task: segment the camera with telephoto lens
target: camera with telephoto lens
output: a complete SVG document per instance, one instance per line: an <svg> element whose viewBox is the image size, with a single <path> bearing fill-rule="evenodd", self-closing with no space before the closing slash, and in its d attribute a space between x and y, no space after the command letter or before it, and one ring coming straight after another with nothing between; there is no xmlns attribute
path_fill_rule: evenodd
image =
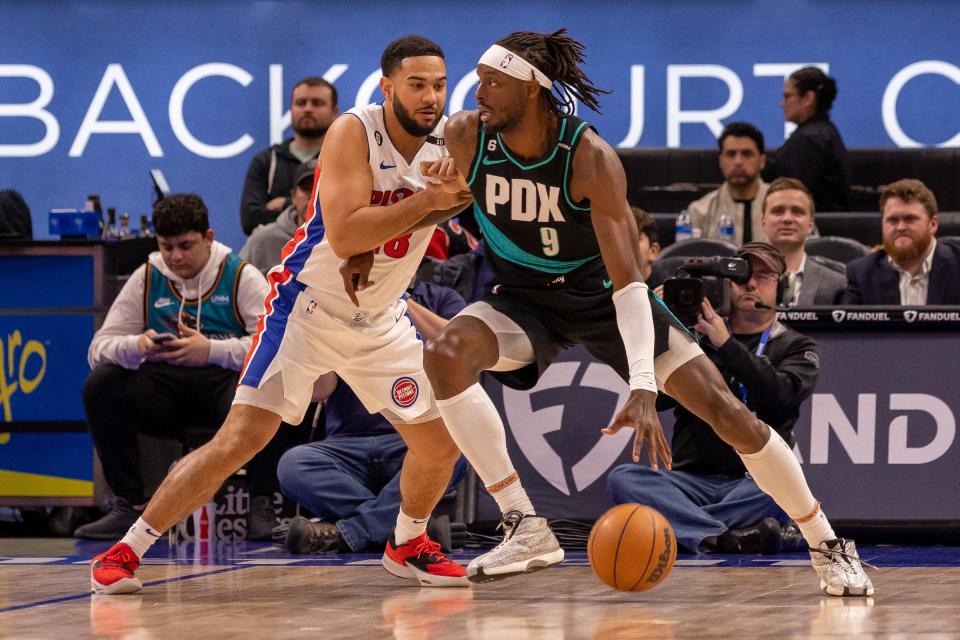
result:
<svg viewBox="0 0 960 640"><path fill-rule="evenodd" d="M697 322L697 316L702 313L701 301L707 297L717 314L725 318L729 316L732 307L730 283L745 284L749 281L752 271L749 261L743 258L714 256L686 258L673 277L663 282L663 299L670 310L686 327L693 327Z"/></svg>

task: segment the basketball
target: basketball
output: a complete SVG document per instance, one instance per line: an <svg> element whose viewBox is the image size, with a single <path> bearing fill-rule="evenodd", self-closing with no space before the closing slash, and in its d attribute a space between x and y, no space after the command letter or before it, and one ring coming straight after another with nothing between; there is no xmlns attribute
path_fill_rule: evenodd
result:
<svg viewBox="0 0 960 640"><path fill-rule="evenodd" d="M618 590L636 592L648 590L660 584L668 576L676 558L676 540L671 525L661 513L650 507L634 503L626 503L611 508L597 520L591 531L587 544L589 562L595 574L606 584Z"/></svg>

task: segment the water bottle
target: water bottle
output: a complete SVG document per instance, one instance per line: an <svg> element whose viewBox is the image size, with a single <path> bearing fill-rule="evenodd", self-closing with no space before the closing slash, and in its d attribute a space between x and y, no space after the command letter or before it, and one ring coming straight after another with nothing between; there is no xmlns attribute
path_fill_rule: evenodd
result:
<svg viewBox="0 0 960 640"><path fill-rule="evenodd" d="M154 237L154 233L150 222L146 214L141 214L140 216L138 237Z"/></svg>
<svg viewBox="0 0 960 640"><path fill-rule="evenodd" d="M102 235L102 239L109 241L115 241L120 239L119 231L117 227L116 211L114 207L107 207L107 222Z"/></svg>
<svg viewBox="0 0 960 640"><path fill-rule="evenodd" d="M730 243L734 243L734 222L731 215L725 213L720 215L719 226L719 239Z"/></svg>
<svg viewBox="0 0 960 640"><path fill-rule="evenodd" d="M675 242L691 239L692 237L692 225L690 216L687 210L683 209L677 217L675 225Z"/></svg>

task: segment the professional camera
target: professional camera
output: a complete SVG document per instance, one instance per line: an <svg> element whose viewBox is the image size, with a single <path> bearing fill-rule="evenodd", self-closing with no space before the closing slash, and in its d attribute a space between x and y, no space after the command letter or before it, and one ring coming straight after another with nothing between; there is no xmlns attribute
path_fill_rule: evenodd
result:
<svg viewBox="0 0 960 640"><path fill-rule="evenodd" d="M743 258L714 256L686 258L673 277L666 280L663 284L663 300L674 315L689 328L697 323L697 317L702 311L701 303L703 298L707 298L720 317L728 317L731 310L730 280L742 285L749 281L752 271L749 261Z"/></svg>

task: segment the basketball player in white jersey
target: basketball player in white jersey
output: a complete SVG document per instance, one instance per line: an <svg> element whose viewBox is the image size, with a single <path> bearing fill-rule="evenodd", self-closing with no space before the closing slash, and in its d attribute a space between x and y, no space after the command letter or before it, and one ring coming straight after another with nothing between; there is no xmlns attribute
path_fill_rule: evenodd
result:
<svg viewBox="0 0 960 640"><path fill-rule="evenodd" d="M400 299L420 263L436 221L447 218L470 203L470 192L453 192L423 178L422 169L442 178L454 169L442 143L446 89L444 53L435 43L418 36L407 36L388 45L381 59L384 104L352 109L330 126L318 164L313 200L306 220L282 252L281 263L267 274L271 287L239 384L232 409L215 438L177 463L126 537L91 562L91 589L100 594L136 593L143 585L133 574L145 552L161 533L209 499L225 479L271 440L281 421L299 424L310 401L313 384L322 374L333 371L351 386L370 412L381 411L409 444L401 476L402 501L397 524L383 558L384 567L396 576L418 580L423 586L467 586L464 568L442 556L439 545L426 536L426 521L446 487L459 454L442 422L422 365L422 346ZM374 250L370 279L351 302L338 270L344 258Z"/></svg>

